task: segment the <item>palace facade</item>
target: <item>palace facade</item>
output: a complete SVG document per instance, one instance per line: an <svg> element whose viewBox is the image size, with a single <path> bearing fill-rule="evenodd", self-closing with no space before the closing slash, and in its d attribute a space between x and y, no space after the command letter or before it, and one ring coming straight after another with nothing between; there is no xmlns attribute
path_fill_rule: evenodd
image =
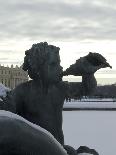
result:
<svg viewBox="0 0 116 155"><path fill-rule="evenodd" d="M0 83L4 84L5 86L10 88L11 89L15 88L17 85L26 81L28 81L28 76L27 72L23 71L22 66L20 67L11 65L11 67L8 67L7 65L7 67L0 65Z"/></svg>

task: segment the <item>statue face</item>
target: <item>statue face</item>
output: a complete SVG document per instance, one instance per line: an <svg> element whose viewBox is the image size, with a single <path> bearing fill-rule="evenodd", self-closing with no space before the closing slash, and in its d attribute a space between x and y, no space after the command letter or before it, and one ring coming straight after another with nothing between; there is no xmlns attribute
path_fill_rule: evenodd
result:
<svg viewBox="0 0 116 155"><path fill-rule="evenodd" d="M61 69L63 69L60 65L60 58L59 53L53 52L54 53L49 53L47 62L45 64L43 68L44 71L43 72L45 80L49 82L47 83L56 83L62 80L62 75L61 77L63 70Z"/></svg>

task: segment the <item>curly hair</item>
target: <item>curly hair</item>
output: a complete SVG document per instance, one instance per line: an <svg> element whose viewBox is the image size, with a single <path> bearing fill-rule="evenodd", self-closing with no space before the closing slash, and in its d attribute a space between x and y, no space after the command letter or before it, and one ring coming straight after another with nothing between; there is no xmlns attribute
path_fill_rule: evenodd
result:
<svg viewBox="0 0 116 155"><path fill-rule="evenodd" d="M43 67L44 63L46 63L49 58L50 57L48 56L54 52L59 54L59 52L60 48L52 45L48 45L48 43L46 42L41 42L36 44L35 45L34 43L30 49L25 51L25 55L24 59L23 68L24 71L28 71L28 74L31 79L34 79L41 78L41 76L40 72Z"/></svg>

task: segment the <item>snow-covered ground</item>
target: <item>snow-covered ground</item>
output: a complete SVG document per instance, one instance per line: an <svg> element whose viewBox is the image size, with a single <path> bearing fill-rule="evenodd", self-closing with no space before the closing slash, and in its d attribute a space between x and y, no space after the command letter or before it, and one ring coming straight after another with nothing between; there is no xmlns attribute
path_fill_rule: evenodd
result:
<svg viewBox="0 0 116 155"><path fill-rule="evenodd" d="M64 106L65 111L67 109L71 109L69 110L74 109L72 110L77 109L116 109L116 102L101 102L103 103L99 102L77 102L73 103L65 103Z"/></svg>
<svg viewBox="0 0 116 155"><path fill-rule="evenodd" d="M63 114L63 127L65 139L65 143L70 145L74 147L74 148L78 148L79 146L84 145L88 146L88 147L96 149L100 155L114 155L116 152L116 111L64 111Z"/></svg>
<svg viewBox="0 0 116 155"><path fill-rule="evenodd" d="M94 148L101 155L115 155L116 151L116 111L91 111L84 111L79 110L75 111L63 111L63 128L65 139L65 143L74 147L74 148L78 148L80 146L85 145L91 148ZM72 108L70 107L76 108L80 108L82 109L87 107L92 108L98 108L96 109L103 108L116 108L116 101L115 101L111 99L102 99L102 101L97 99L85 100L87 101L86 103L84 99L80 102L79 100L66 103L65 103L64 107L67 108ZM3 86L5 85L0 84L0 96L5 96L9 90L10 89Z"/></svg>
<svg viewBox="0 0 116 155"><path fill-rule="evenodd" d="M71 102L99 102L97 101L102 102L115 102L116 100L116 98L84 98L80 99L76 99L78 100L72 99L71 98ZM66 101L65 100L65 102L66 102Z"/></svg>
<svg viewBox="0 0 116 155"><path fill-rule="evenodd" d="M114 99L86 99L82 100L81 101L79 100L73 100L70 102L65 102L64 104L64 108L65 110L70 109L70 110L73 109L73 110L76 109L116 109L116 100Z"/></svg>
<svg viewBox="0 0 116 155"><path fill-rule="evenodd" d="M9 92L11 89L7 87L6 87L1 83L0 84L0 99L1 101L1 97L6 97L8 91Z"/></svg>

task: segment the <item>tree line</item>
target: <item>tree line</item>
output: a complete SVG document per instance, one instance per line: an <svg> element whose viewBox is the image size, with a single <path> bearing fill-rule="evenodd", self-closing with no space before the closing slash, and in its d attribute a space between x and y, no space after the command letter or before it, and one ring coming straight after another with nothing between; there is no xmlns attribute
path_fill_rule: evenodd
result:
<svg viewBox="0 0 116 155"><path fill-rule="evenodd" d="M93 96L103 98L116 98L116 82L115 84L107 85L103 85L97 86L97 87L92 95Z"/></svg>

